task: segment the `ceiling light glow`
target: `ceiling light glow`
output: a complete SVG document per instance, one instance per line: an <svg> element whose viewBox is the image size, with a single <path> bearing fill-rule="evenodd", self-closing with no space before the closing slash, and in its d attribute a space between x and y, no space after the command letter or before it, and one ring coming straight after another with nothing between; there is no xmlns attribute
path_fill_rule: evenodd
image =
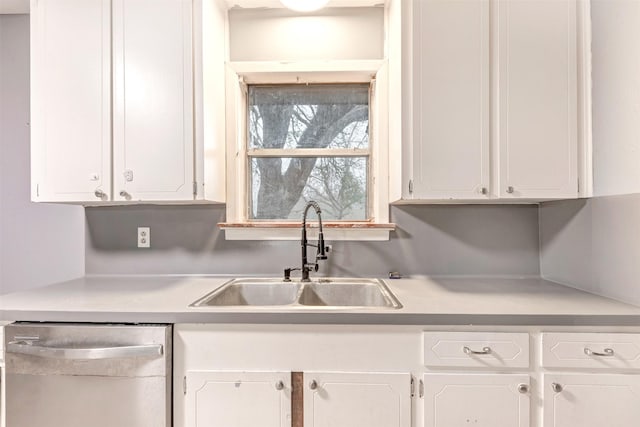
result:
<svg viewBox="0 0 640 427"><path fill-rule="evenodd" d="M309 12L316 11L324 7L330 0L279 0L283 5L289 9L299 12Z"/></svg>

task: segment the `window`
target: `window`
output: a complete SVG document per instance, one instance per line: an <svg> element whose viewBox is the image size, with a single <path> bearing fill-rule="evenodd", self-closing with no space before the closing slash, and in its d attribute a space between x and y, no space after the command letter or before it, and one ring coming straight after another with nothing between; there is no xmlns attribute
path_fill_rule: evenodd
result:
<svg viewBox="0 0 640 427"><path fill-rule="evenodd" d="M371 145L369 116L370 84L327 84L295 85L248 85L247 132L248 190L247 195L248 219L252 221L299 221L307 201L314 200L321 205L324 220L345 221L366 221L371 219L370 198Z"/></svg>
<svg viewBox="0 0 640 427"><path fill-rule="evenodd" d="M229 63L227 68L225 99L226 143L226 222L218 224L225 230L225 238L233 240L299 240L302 211L307 201L314 200L321 204L326 239L331 240L387 240L395 225L389 223L389 121L387 68L384 61L253 63L249 62ZM313 237L315 226L312 222L309 234Z"/></svg>

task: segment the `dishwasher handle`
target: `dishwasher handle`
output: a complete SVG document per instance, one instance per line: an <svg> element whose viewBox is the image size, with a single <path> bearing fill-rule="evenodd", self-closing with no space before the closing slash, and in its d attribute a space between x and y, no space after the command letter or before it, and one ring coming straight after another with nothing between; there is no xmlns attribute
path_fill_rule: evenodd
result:
<svg viewBox="0 0 640 427"><path fill-rule="evenodd" d="M26 341L13 341L7 343L6 352L9 353L27 355L51 359L72 360L93 360L123 358L146 357L153 357L162 356L164 347L160 344L105 347L91 347L87 348L77 347L60 347L42 346Z"/></svg>

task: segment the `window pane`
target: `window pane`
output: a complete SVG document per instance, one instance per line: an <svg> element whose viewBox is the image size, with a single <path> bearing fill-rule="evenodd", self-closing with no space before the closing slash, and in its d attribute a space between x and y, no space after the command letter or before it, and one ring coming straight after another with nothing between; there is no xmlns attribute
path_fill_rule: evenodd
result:
<svg viewBox="0 0 640 427"><path fill-rule="evenodd" d="M290 149L301 148L367 149L369 145L369 84L346 84L342 85L295 85L273 86L249 86L249 118L248 123L249 147L253 149L266 148Z"/></svg>
<svg viewBox="0 0 640 427"><path fill-rule="evenodd" d="M367 184L368 180L368 157L313 157L311 158L250 158L250 168L252 176L250 182L251 205L249 215L251 219L262 220L301 220L304 207L307 201L314 200L321 205L323 220L368 220Z"/></svg>

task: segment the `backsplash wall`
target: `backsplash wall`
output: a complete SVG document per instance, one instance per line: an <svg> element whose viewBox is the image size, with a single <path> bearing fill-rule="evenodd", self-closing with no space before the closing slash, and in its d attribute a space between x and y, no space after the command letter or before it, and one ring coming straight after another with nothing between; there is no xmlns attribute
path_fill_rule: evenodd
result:
<svg viewBox="0 0 640 427"><path fill-rule="evenodd" d="M391 208L391 220L398 225L389 242L333 242L333 252L317 274L339 276L385 276L391 270L404 274L459 275L501 275L514 276L539 274L538 206L534 205L505 206L485 205L432 205L428 206L395 206ZM300 245L298 241L227 241L215 224L224 220L224 206L162 206L140 205L138 206L86 208L86 247L85 258L87 274L251 274L280 275L284 267L300 265ZM136 233L139 226L151 227L151 249L137 249Z"/></svg>
<svg viewBox="0 0 640 427"><path fill-rule="evenodd" d="M601 197L584 200L572 200L543 203L540 208L541 264L542 277L579 289L640 306L640 194L629 195Z"/></svg>

